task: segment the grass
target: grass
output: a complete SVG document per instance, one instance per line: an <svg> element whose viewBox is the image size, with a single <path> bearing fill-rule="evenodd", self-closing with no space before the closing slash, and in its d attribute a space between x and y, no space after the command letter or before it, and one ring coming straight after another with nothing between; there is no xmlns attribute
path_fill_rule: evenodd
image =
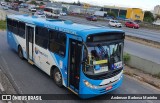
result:
<svg viewBox="0 0 160 103"><path fill-rule="evenodd" d="M5 30L6 28L6 21L0 21L0 30Z"/></svg>

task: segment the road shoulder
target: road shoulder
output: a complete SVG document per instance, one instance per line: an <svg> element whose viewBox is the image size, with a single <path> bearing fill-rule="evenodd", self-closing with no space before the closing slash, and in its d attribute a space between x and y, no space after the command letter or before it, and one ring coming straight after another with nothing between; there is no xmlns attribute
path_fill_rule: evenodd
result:
<svg viewBox="0 0 160 103"><path fill-rule="evenodd" d="M156 76L154 76L143 71L138 69L133 68L126 66L125 65L124 74L132 77L133 78L137 79L142 82L144 82L150 85L156 87L154 88L160 89L160 78L159 78Z"/></svg>
<svg viewBox="0 0 160 103"><path fill-rule="evenodd" d="M1 68L0 69L0 94L18 94L15 89L13 85L10 81L11 81L6 74L6 72L5 74ZM23 103L23 101L0 101L0 103Z"/></svg>

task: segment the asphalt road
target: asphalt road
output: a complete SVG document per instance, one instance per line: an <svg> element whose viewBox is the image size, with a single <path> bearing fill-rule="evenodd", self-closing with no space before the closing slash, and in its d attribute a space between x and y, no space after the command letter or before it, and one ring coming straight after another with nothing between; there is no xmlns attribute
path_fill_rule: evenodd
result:
<svg viewBox="0 0 160 103"><path fill-rule="evenodd" d="M144 59L146 59L154 62L160 64L160 49L155 48L148 46L147 46L137 43L125 40L125 52L135 55ZM120 28L125 31L126 35L130 35L135 36L142 38L149 39L153 40L158 41L160 42L160 31L144 29L140 28L141 29L137 29L122 27L124 28ZM104 22L99 21L97 22L93 21L89 21L83 18L74 17L70 16L62 16L59 18L66 20L72 20L74 22L84 24L98 26L106 26L104 27L108 26L108 24ZM115 27L110 27L113 28ZM117 29L116 27L115 29Z"/></svg>
<svg viewBox="0 0 160 103"><path fill-rule="evenodd" d="M160 63L160 50L158 49L146 46L136 43L130 41L126 41L125 46L127 46L125 50L127 52L140 57L157 63ZM160 42L160 29L158 32L158 30L154 30L144 29L143 28L137 29L122 27L123 28L117 28L120 29L121 29L125 31L126 35L130 35L139 37ZM95 22L93 21L89 21L84 18L81 18L69 16L61 16L60 19L68 20L72 20L72 21L77 23L89 25L100 26L108 27L108 23L106 22L99 21ZM22 13L12 10L7 10L5 11L11 14L20 14ZM23 11L30 12L26 9L21 8L20 11ZM111 28L118 29L113 27Z"/></svg>
<svg viewBox="0 0 160 103"><path fill-rule="evenodd" d="M9 72L10 77L13 79L17 87L22 94L72 94L70 91L65 88L60 88L56 86L51 78L43 72L36 67L29 64L26 60L22 60L18 57L17 53L10 48L7 43L6 37L6 33L4 32L0 32L0 66L3 67L4 70ZM125 76L124 79L122 86L116 90L110 93L115 94L160 94L160 91L149 85L138 81L131 78L127 76ZM90 102L94 103L99 102L104 103L108 102L109 103L138 103L134 100L130 101L124 100L103 100L99 99L104 95L101 96L96 98L98 100L91 100L83 101L83 102L87 103ZM82 102L82 100L75 100L73 99L78 97L72 95L71 97L73 100L64 100L44 101L26 101L29 103L45 103L62 102L67 103L65 102L72 103L77 103ZM140 103L159 103L159 101L145 100L139 100L138 102Z"/></svg>
<svg viewBox="0 0 160 103"><path fill-rule="evenodd" d="M108 22L106 21L100 21L94 22L96 21L89 21L84 18L80 18L71 16L61 16L60 19L66 20L70 20L77 23L90 25L99 26L107 27L116 29L120 29L125 31L126 35L129 35L137 37L142 38L149 40L156 41L156 42L160 42L160 30L152 30L141 28L137 29L129 28L123 26L122 28L109 27L108 24Z"/></svg>
<svg viewBox="0 0 160 103"><path fill-rule="evenodd" d="M124 51L128 53L139 57L144 59L149 60L156 63L160 64L160 49L155 48L148 46L146 46L142 44L136 43L131 41L125 40Z"/></svg>
<svg viewBox="0 0 160 103"><path fill-rule="evenodd" d="M137 37L146 39L158 42L160 42L160 30L152 30L141 28L139 29L127 28L123 26L122 28L118 28L119 29L124 30L127 36L128 35L129 35ZM97 26L101 26L108 27L108 22L106 21L99 21L95 22L93 21L89 21L84 18L79 18L71 16L61 16L60 19L66 20L70 20L76 23L91 25ZM19 10L21 11L19 12L12 10L8 9L10 10L6 10L7 13L12 14L22 14L26 13L24 12L29 13L28 9L20 8ZM2 9L1 5L0 8L1 9ZM113 28L115 29L117 29L117 28ZM112 28L114 27L110 27Z"/></svg>

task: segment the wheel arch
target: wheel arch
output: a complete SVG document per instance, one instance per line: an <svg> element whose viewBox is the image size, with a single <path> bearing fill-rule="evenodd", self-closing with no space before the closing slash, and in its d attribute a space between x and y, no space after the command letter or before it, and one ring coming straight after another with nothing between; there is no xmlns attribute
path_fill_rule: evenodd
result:
<svg viewBox="0 0 160 103"><path fill-rule="evenodd" d="M56 68L60 69L55 65L52 65L51 69L50 70L50 76L53 77L53 72L55 68ZM60 72L61 72L61 71L60 70Z"/></svg>
<svg viewBox="0 0 160 103"><path fill-rule="evenodd" d="M22 46L19 44L18 43L17 50L18 51L20 47L22 49ZM23 51L24 50L22 50L22 51Z"/></svg>

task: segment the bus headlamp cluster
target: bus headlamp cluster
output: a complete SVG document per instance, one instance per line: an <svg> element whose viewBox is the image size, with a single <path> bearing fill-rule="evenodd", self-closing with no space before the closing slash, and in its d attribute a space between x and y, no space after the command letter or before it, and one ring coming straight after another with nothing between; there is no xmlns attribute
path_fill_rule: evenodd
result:
<svg viewBox="0 0 160 103"><path fill-rule="evenodd" d="M84 84L88 87L93 89L97 89L99 87L94 85L93 85L87 81L85 80L84 79Z"/></svg>

